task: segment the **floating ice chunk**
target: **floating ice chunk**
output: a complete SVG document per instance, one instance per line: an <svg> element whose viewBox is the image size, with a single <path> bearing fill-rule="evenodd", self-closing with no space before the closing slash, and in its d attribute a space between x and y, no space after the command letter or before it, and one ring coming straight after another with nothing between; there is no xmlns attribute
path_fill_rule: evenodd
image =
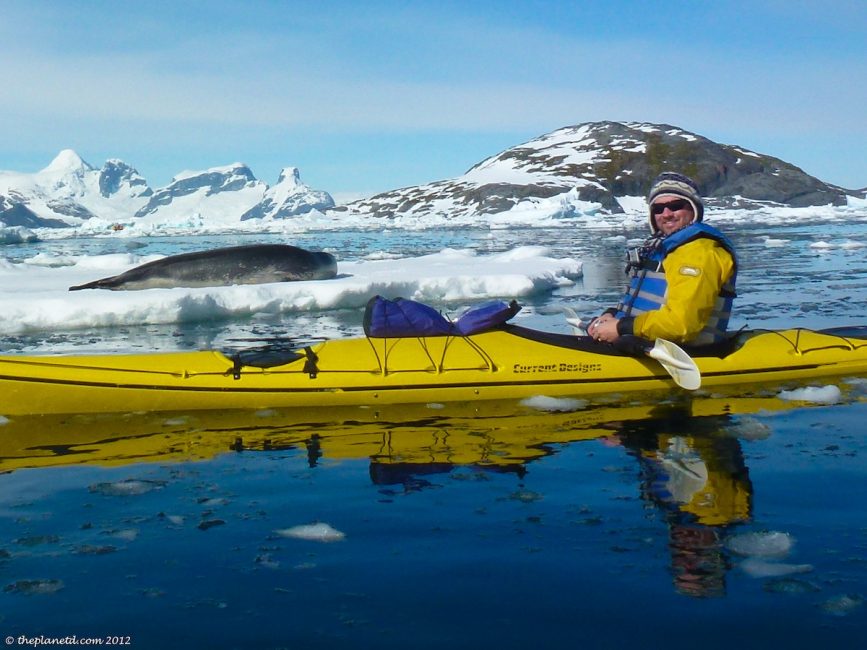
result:
<svg viewBox="0 0 867 650"><path fill-rule="evenodd" d="M75 548L74 553L81 555L105 555L116 552L117 548L112 545L100 545L84 544Z"/></svg>
<svg viewBox="0 0 867 650"><path fill-rule="evenodd" d="M132 528L128 529L114 530L108 532L108 535L117 539L128 541L134 541L138 538L139 530L137 529Z"/></svg>
<svg viewBox="0 0 867 650"><path fill-rule="evenodd" d="M255 563L266 568L273 569L277 569L280 565L280 561L276 560L268 553L263 553L255 558Z"/></svg>
<svg viewBox="0 0 867 650"><path fill-rule="evenodd" d="M278 536L328 543L331 542L341 541L345 538L345 534L326 523L317 523L313 524L300 525L285 529L274 530Z"/></svg>
<svg viewBox="0 0 867 650"><path fill-rule="evenodd" d="M230 501L223 497L204 497L196 501L198 505L210 508L224 506L230 503Z"/></svg>
<svg viewBox="0 0 867 650"><path fill-rule="evenodd" d="M41 579L36 580L20 580L8 585L4 587L4 592L19 593L29 595L37 595L52 594L62 589L64 585L62 581L51 579L47 580Z"/></svg>
<svg viewBox="0 0 867 650"><path fill-rule="evenodd" d="M744 440L762 440L768 438L771 434L771 428L766 424L754 418L746 416L742 418L737 422L730 424L725 427L725 433L729 436Z"/></svg>
<svg viewBox="0 0 867 650"><path fill-rule="evenodd" d="M172 427L177 426L190 426L190 418L186 416L178 416L180 417L166 419L163 423L164 426Z"/></svg>
<svg viewBox="0 0 867 650"><path fill-rule="evenodd" d="M826 613L835 616L845 616L850 614L864 605L864 597L858 594L849 594L833 597L821 604L821 609Z"/></svg>
<svg viewBox="0 0 867 650"><path fill-rule="evenodd" d="M767 581L763 587L764 591L772 593L801 594L821 591L819 587L811 582L797 578L785 577L780 577Z"/></svg>
<svg viewBox="0 0 867 650"><path fill-rule="evenodd" d="M840 389L835 384L822 387L806 387L789 391L782 391L779 395L780 399L791 401L801 401L826 404L831 404L839 402L842 396Z"/></svg>
<svg viewBox="0 0 867 650"><path fill-rule="evenodd" d="M0 426L7 424L8 424L10 420L4 416L0 415Z"/></svg>
<svg viewBox="0 0 867 650"><path fill-rule="evenodd" d="M521 405L540 411L557 412L569 412L583 410L587 405L587 401L578 399L568 398L557 398L540 395L525 399L521 403Z"/></svg>
<svg viewBox="0 0 867 650"><path fill-rule="evenodd" d="M293 570L309 570L317 568L317 564L313 562L303 562L293 566Z"/></svg>
<svg viewBox="0 0 867 650"><path fill-rule="evenodd" d="M89 491L111 496L131 496L143 494L152 490L164 487L166 483L165 481L160 481L133 479L127 479L115 482L108 482L100 483L89 486Z"/></svg>
<svg viewBox="0 0 867 650"><path fill-rule="evenodd" d="M752 577L759 578L788 576L787 575L807 573L813 570L813 566L809 564L794 564L768 561L751 557L743 561L740 566L743 571Z"/></svg>
<svg viewBox="0 0 867 650"><path fill-rule="evenodd" d="M4 227L0 224L0 244L16 244L28 242L34 242L39 241L38 236L27 228L20 226Z"/></svg>
<svg viewBox="0 0 867 650"><path fill-rule="evenodd" d="M867 396L867 380L860 378L850 378L845 380L844 380L847 385L851 387L851 395L854 397Z"/></svg>
<svg viewBox="0 0 867 650"><path fill-rule="evenodd" d="M59 543L61 538L56 535L34 535L16 539L15 543L19 545L30 547L46 544L54 544Z"/></svg>
<svg viewBox="0 0 867 650"><path fill-rule="evenodd" d="M531 503L543 499L543 495L537 492L522 489L513 493L508 497L512 500L524 503Z"/></svg>
<svg viewBox="0 0 867 650"><path fill-rule="evenodd" d="M790 240L784 239L778 239L767 237L765 240L765 247L780 247L784 246L789 243Z"/></svg>
<svg viewBox="0 0 867 650"><path fill-rule="evenodd" d="M495 254L494 257L508 262L521 261L530 258L547 256L550 252L547 248L540 246L523 246L501 253ZM442 252L451 251L459 258L468 255L474 255L474 252L466 251L461 251L450 249L446 249Z"/></svg>
<svg viewBox="0 0 867 650"><path fill-rule="evenodd" d="M782 532L768 531L770 532L752 532L740 534L729 538L726 543L726 547L732 552L742 556L759 557L782 557L790 551L794 543L793 539L789 534Z"/></svg>
<svg viewBox="0 0 867 650"><path fill-rule="evenodd" d="M825 251L830 249L834 247L831 243L823 241L818 241L820 242L815 242L810 244L810 248L821 251Z"/></svg>

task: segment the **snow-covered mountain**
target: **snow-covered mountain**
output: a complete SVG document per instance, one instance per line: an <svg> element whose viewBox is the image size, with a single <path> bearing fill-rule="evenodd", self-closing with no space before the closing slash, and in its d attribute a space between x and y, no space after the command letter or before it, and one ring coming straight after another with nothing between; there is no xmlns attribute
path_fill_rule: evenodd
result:
<svg viewBox="0 0 867 650"><path fill-rule="evenodd" d="M135 169L118 160L108 160L102 169L97 169L86 162L72 150L63 150L42 170L33 174L0 171L0 194L16 206L17 216L5 211L0 214L0 219L8 225L24 225L32 227L56 227L75 224L96 217L111 221L122 219L133 213L152 191ZM22 209L31 213L29 219L23 215Z"/></svg>
<svg viewBox="0 0 867 650"><path fill-rule="evenodd" d="M720 144L671 125L625 122L594 122L565 127L516 146L480 162L460 177L383 193L339 208L355 214L369 214L390 218L416 217L464 218L469 215L496 214L525 209L546 209L554 216L591 211L593 206L607 213L623 213L624 197L644 197L657 173L670 169L689 174L698 182L710 205L725 207L755 207L771 204L801 207L816 205L845 205L848 197L858 193L823 183L784 161L737 146Z"/></svg>
<svg viewBox="0 0 867 650"><path fill-rule="evenodd" d="M253 219L281 219L317 210L323 212L335 206L333 198L326 192L313 190L301 182L299 169L292 167L286 167L281 172L277 184L266 190L265 195L259 203L241 216L242 221Z"/></svg>
<svg viewBox="0 0 867 650"><path fill-rule="evenodd" d="M262 200L268 188L267 184L256 179L251 170L240 162L226 166L212 168L201 172L189 171L182 172L175 176L169 185L154 192L145 205L135 212L134 218L149 223L186 222L207 220L224 224L239 221L241 214Z"/></svg>
<svg viewBox="0 0 867 650"><path fill-rule="evenodd" d="M8 226L43 227L79 226L84 223L127 224L168 225L202 223L224 226L249 218L280 219L331 207L335 203L326 192L314 190L302 183L297 168L286 168L274 188L256 179L251 170L241 163L199 171L187 171L177 174L168 186L153 190L136 169L117 159L109 159L100 170L86 162L73 150L63 150L42 170L32 174L0 171L0 221Z"/></svg>
<svg viewBox="0 0 867 650"><path fill-rule="evenodd" d="M76 226L87 232L134 225L137 232L201 231L251 227L255 223L298 218L297 227L315 223L319 227L375 224L378 217L415 227L443 223L523 222L530 213L552 219L582 215L640 213L652 179L661 171L669 169L683 172L696 179L710 207L731 208L846 206L853 200L864 202L865 193L827 184L782 160L737 146L721 144L671 125L630 122L594 122L565 127L510 148L480 162L459 177L391 191L335 207L332 196L302 184L297 168L286 167L273 187L257 179L246 165L239 163L176 175L168 186L153 190L134 168L114 158L97 170L69 149L61 152L46 168L34 174L0 172L0 224L30 228Z"/></svg>

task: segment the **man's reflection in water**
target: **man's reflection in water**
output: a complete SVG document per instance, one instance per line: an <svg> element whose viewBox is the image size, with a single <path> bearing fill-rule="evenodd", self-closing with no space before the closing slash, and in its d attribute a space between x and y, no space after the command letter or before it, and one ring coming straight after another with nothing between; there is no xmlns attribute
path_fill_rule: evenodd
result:
<svg viewBox="0 0 867 650"><path fill-rule="evenodd" d="M674 413L662 418L621 423L612 439L624 447L639 460L641 471L641 497L661 510L669 527L669 546L671 554L671 566L675 587L680 593L697 597L722 596L725 592L725 577L728 565L723 549L724 538L732 527L750 520L752 508L752 488L739 441L724 432L731 420L728 416L695 418L685 413Z"/></svg>
<svg viewBox="0 0 867 650"><path fill-rule="evenodd" d="M688 404L658 410L647 418L617 422L607 422L604 428L613 431L605 442L621 446L638 461L640 468L640 492L643 499L661 512L668 526L673 579L677 592L696 597L724 596L726 571L730 568L722 545L731 528L750 521L752 506L752 488L739 440L726 431L737 423L729 416L692 416ZM471 462L451 462L431 459L427 462L395 460L389 445L385 443L379 453L370 456L370 478L386 497L436 487L432 477L447 474L457 467L475 467L481 472L513 473L520 478L524 477L532 455L528 455L526 462L477 465ZM320 454L318 446L308 447L308 457L314 466ZM514 461L520 452L514 448L509 460ZM533 448L537 453L540 448L537 443Z"/></svg>

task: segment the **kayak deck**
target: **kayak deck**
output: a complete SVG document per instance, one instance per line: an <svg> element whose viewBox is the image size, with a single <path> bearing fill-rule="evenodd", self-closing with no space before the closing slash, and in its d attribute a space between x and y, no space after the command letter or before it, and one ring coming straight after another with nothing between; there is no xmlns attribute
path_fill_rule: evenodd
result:
<svg viewBox="0 0 867 650"><path fill-rule="evenodd" d="M675 384L662 368L651 359L611 353L611 347L576 337L511 326L470 336L336 339L262 359L244 352L233 357L218 351L78 356L0 356L0 415L46 414L338 406L519 399L536 395L581 396L672 390ZM867 330L860 328L850 331L815 331L803 329L740 332L720 355L695 357L705 388L762 383L778 383L836 376L867 375Z"/></svg>

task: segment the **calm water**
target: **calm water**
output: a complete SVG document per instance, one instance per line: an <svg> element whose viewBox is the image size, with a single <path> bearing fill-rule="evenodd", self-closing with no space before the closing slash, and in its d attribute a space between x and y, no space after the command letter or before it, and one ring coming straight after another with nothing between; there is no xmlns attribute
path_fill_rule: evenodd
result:
<svg viewBox="0 0 867 650"><path fill-rule="evenodd" d="M861 648L867 641L867 382L840 382L843 397L833 406L784 402L775 387L752 396L702 396L689 401L592 405L569 412L541 412L522 405L400 409L391 412L191 414L7 421L0 432L0 630L4 637L129 637L132 647L345 648L470 647ZM740 324L825 326L867 323L867 271L863 249L815 250L815 241L867 240L865 222L825 228L740 226L735 236L742 255ZM525 301L533 325L561 328L557 307L567 302L587 314L616 298L622 278L621 242L551 230L528 231L322 235L300 245L348 248L350 258L377 250L429 252L449 246L503 251L521 243L539 243L586 261L584 285ZM148 337L180 348L233 336L250 324L221 323L154 330ZM319 522L312 539L298 538L298 526ZM292 331L294 319L258 326ZM766 236L790 240L784 247L767 246ZM196 241L162 242L147 246L195 246ZM351 332L356 314L342 314ZM304 328L315 328L316 315L305 319ZM92 334L70 332L52 336L85 337Z"/></svg>

